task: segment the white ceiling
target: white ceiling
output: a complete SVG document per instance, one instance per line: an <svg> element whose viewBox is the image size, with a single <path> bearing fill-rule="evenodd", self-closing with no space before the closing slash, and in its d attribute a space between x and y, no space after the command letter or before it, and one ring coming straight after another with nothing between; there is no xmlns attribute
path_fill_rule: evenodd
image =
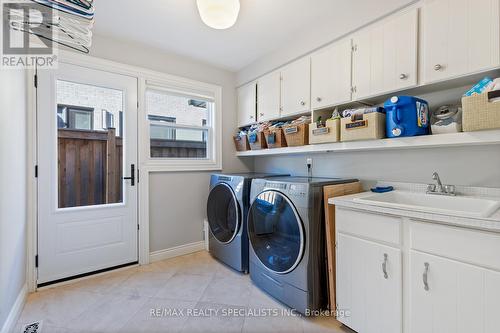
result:
<svg viewBox="0 0 500 333"><path fill-rule="evenodd" d="M359 20L361 14L368 15L374 12L378 15L382 15L411 1L409 0L289 0L241 0L241 9L239 18L235 26L226 30L214 30L204 25L199 17L195 0L95 0L96 12L95 34L123 40L138 42L234 71L238 71L261 57L274 51L292 42L294 35L303 33L309 29L332 22L332 29L339 30L338 35L348 32L341 30L345 24L338 23Z"/></svg>

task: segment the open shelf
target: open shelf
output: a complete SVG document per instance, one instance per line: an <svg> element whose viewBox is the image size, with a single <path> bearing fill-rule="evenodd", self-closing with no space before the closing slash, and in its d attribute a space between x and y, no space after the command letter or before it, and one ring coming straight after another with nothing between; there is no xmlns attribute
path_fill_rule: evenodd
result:
<svg viewBox="0 0 500 333"><path fill-rule="evenodd" d="M395 138L376 140L362 141L342 142L310 145L295 147L291 147L237 152L237 156L241 157L264 156L299 154L321 153L330 152L348 152L397 149L414 149L444 147L461 147L479 145L485 145L500 144L500 130L490 130L486 131L468 132L410 137Z"/></svg>

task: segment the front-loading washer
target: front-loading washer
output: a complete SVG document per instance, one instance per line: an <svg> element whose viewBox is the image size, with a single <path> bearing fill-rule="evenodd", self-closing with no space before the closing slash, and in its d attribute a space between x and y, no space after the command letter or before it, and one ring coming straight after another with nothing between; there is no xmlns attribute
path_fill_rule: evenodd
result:
<svg viewBox="0 0 500 333"><path fill-rule="evenodd" d="M248 253L247 216L249 205L249 199L252 180L256 178L266 178L285 175L278 175L266 173L240 173L238 174L212 174L210 182L210 190L207 202L207 217L209 229L208 236L209 251L213 257L236 270L241 272L248 273Z"/></svg>
<svg viewBox="0 0 500 333"><path fill-rule="evenodd" d="M325 232L323 194L323 186L356 182L356 179L340 179L297 177L281 177L269 179L254 179L252 183L251 196L251 204L248 215L248 233L250 246L249 261L250 276L255 285L283 303L303 314L313 313L318 310L324 309L327 303L327 270L325 250Z"/></svg>

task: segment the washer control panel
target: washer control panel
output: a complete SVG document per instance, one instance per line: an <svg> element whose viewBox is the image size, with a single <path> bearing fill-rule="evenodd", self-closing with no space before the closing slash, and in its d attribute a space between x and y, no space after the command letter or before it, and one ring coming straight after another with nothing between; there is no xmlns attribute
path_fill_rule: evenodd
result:
<svg viewBox="0 0 500 333"><path fill-rule="evenodd" d="M291 184L290 184L288 193L291 195L298 196L305 196L307 191L307 187L305 185Z"/></svg>

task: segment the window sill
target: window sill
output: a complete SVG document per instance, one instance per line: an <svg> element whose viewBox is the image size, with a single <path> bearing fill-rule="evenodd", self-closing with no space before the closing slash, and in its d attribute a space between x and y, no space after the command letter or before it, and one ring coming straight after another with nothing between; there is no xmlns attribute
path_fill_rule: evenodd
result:
<svg viewBox="0 0 500 333"><path fill-rule="evenodd" d="M211 161L185 161L182 160L178 161L151 161L145 162L142 166L142 170L149 172L176 172L207 171L218 171L222 170L222 163L219 163Z"/></svg>

